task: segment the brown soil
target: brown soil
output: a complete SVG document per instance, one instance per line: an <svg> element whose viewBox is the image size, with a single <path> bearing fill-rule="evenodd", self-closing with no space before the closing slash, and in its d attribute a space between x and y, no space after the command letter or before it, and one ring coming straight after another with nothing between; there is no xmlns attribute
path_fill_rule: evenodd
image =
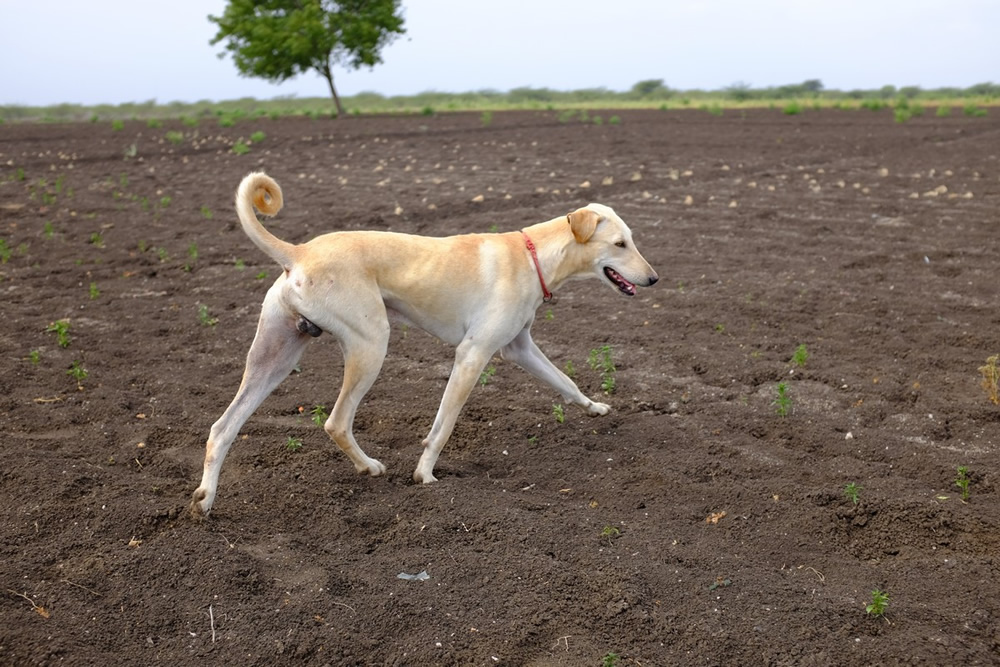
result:
<svg viewBox="0 0 1000 667"><path fill-rule="evenodd" d="M700 664L990 664L1000 652L1000 499L996 490L1000 408L988 401L977 369L1000 350L1000 162L1000 117L925 116L897 125L889 112L810 111L797 116L763 111L602 112L604 123L559 120L557 112L497 113L487 125L478 114L240 121L235 127L127 124L0 125L0 234L13 254L0 266L3 318L0 369L0 664L602 665ZM452 349L418 331L396 329L382 374L359 411L356 433L366 451L389 466L384 478L361 477L309 417L314 405L333 405L342 363L335 341L324 335L246 425L226 462L213 515L202 523L186 516L208 431L236 392L264 292L278 271L240 231L230 201L242 175L262 166L283 185L287 204L272 228L291 241L338 229L386 229L432 235L516 229L594 201L610 204L625 219L662 281L629 300L594 282L572 283L538 314L534 338L559 366L572 362L583 391L599 397L601 378L586 364L589 350L610 344L617 369L611 415L593 420L567 407L565 424L552 416L556 395L497 357L493 379L473 392L429 487L409 479L450 371ZM865 613L874 588L890 595L884 618ZM791 413L781 418L774 404L778 382L788 386ZM58 319L70 322L68 348L45 328ZM267 135L240 156L230 147L258 129ZM969 500L955 486L958 465L969 467ZM67 372L75 360L89 373L79 385ZM789 361L800 343L809 351L804 368ZM850 481L862 487L856 505L842 491ZM424 570L430 579L410 582L396 575ZM285 448L288 437L302 438L298 453Z"/></svg>

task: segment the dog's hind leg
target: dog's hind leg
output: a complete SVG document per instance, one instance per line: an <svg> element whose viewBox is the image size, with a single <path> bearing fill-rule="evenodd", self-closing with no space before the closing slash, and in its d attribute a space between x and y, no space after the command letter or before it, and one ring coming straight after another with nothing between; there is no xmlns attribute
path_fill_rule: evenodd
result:
<svg viewBox="0 0 1000 667"><path fill-rule="evenodd" d="M342 388L334 408L325 424L326 432L351 461L358 472L376 476L383 474L386 468L381 462L368 456L359 446L353 434L353 423L358 405L371 387L380 372L387 351L389 336L389 326L383 309L380 317L376 312L363 319L372 322L385 322L384 327L362 332L354 332L339 338L344 357L344 376Z"/></svg>
<svg viewBox="0 0 1000 667"><path fill-rule="evenodd" d="M212 427L207 443L201 484L193 494L191 510L194 515L207 515L211 509L216 495L220 471L228 450L243 424L263 401L293 369L310 339L308 335L298 332L296 315L288 312L278 303L277 289L273 286L265 299L255 338L248 354L242 381L235 398L221 417Z"/></svg>
<svg viewBox="0 0 1000 667"><path fill-rule="evenodd" d="M509 343L500 350L502 358L512 361L526 371L560 393L564 401L580 406L591 416L607 415L611 408L606 404L593 401L583 394L575 383L552 363L537 346L531 337L529 328L525 328Z"/></svg>

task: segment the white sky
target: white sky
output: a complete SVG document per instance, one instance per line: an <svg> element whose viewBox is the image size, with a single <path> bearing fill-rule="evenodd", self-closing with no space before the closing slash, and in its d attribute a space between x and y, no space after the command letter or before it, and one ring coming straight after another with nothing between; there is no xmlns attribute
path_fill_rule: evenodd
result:
<svg viewBox="0 0 1000 667"><path fill-rule="evenodd" d="M461 92L489 88L504 91L524 85L562 90L601 87L623 91L642 79L661 79L673 89L720 89L740 81L757 88L820 78L826 88L846 89L912 85L930 88L1000 81L1000 3L996 0L615 0L403 0L407 33L383 51L384 63L371 70L335 71L338 93L348 95L367 90L392 95L429 91ZM218 59L224 45L210 46L216 27L205 17L222 14L226 0L172 0L166 3L141 0L0 0L0 61L3 65L0 104L48 105L64 102L83 104L220 100L248 97L267 99L279 96L327 97L325 82L316 75L304 75L279 85L239 76L230 58Z"/></svg>

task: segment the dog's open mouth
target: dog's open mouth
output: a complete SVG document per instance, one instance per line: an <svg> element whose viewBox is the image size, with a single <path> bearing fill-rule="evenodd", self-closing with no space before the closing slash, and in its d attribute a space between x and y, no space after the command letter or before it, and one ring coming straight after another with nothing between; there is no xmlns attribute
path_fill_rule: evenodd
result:
<svg viewBox="0 0 1000 667"><path fill-rule="evenodd" d="M634 296L636 293L636 289L635 285L628 281L626 279L613 269L609 267L604 267L604 273L611 282L618 288L620 292L628 296Z"/></svg>

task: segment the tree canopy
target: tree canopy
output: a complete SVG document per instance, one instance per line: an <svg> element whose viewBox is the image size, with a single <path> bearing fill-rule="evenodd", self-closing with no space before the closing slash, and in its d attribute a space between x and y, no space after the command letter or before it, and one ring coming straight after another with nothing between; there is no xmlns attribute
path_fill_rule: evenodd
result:
<svg viewBox="0 0 1000 667"><path fill-rule="evenodd" d="M248 0L229 0L223 15L207 17L220 28L210 44L222 42L242 75L280 82L310 70L319 72L327 82L338 113L343 115L343 109L334 84L333 65L340 65L352 69L381 63L381 49L405 31L399 0L270 0L263 2Z"/></svg>

